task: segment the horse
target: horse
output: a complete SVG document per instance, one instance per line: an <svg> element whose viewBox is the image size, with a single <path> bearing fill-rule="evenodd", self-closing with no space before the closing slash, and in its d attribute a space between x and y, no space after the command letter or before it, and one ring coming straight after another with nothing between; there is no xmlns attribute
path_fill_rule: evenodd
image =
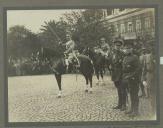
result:
<svg viewBox="0 0 163 128"><path fill-rule="evenodd" d="M77 55L76 56L79 62L80 63L78 68L79 72L83 75L86 81L85 92L88 92L92 93L93 92L92 87L92 79L94 71L93 65L91 59L85 55L81 54ZM61 83L62 79L62 75L67 73L66 71L67 67L65 62L65 58L64 56L60 56L59 59L57 59L54 57L50 59L50 62L49 67L54 74L58 85L59 91L58 96L56 97L60 98L62 95L62 85ZM77 63L75 56L74 58L73 56L72 60L73 61L69 63L68 69L68 73L73 70L74 68L75 66L76 68ZM88 84L90 84L90 89L88 89ZM76 70L77 70L77 68L74 69Z"/></svg>
<svg viewBox="0 0 163 128"><path fill-rule="evenodd" d="M104 84L104 81L103 76L105 75L103 75L105 71L105 67L107 67L110 72L110 66L109 68L110 63L109 58L105 58L102 54L95 52L95 51L94 49L86 48L83 50L83 54L87 55L93 62L95 73L98 80L96 83L96 84L100 84L100 82L103 84ZM101 80L103 81L100 81L100 76L101 76Z"/></svg>

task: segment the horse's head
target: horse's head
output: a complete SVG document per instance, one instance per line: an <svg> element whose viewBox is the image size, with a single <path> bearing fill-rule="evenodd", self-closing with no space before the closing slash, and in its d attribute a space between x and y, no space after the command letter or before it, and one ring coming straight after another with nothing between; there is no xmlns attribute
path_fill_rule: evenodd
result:
<svg viewBox="0 0 163 128"><path fill-rule="evenodd" d="M82 53L83 54L87 56L89 56L89 49L90 51L89 47L85 47Z"/></svg>
<svg viewBox="0 0 163 128"><path fill-rule="evenodd" d="M87 47L83 50L83 54L87 56L91 59L93 60L94 59L94 55L95 55L94 49Z"/></svg>

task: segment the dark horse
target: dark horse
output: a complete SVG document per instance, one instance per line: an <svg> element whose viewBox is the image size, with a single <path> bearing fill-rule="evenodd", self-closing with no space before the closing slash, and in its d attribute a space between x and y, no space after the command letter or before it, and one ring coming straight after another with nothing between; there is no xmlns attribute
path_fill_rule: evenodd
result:
<svg viewBox="0 0 163 128"><path fill-rule="evenodd" d="M100 77L101 75L102 84L104 84L103 75L105 71L105 67L107 67L110 72L109 64L110 65L109 57L107 58L106 58L99 53L97 53L93 50L95 49L91 49L87 47L88 48L84 49L83 54L87 55L93 62L94 67L96 76L98 80L96 84L99 84L100 82Z"/></svg>
<svg viewBox="0 0 163 128"><path fill-rule="evenodd" d="M90 84L90 93L92 93L92 77L94 72L93 65L90 59L90 58L85 55L80 54L78 55L77 56L77 57L80 63L80 67L79 65L78 69L80 72L84 77L86 81L86 85L85 92L88 92L88 84ZM49 66L51 70L52 70L55 75L55 79L56 78L59 89L58 97L61 97L62 93L62 84L61 86L62 75L66 73L66 67L65 60L64 56L62 56L58 59L51 58L50 64ZM77 62L75 57L73 57L72 63L70 63L68 68L70 72L71 69L72 71L72 68L76 66L76 62Z"/></svg>

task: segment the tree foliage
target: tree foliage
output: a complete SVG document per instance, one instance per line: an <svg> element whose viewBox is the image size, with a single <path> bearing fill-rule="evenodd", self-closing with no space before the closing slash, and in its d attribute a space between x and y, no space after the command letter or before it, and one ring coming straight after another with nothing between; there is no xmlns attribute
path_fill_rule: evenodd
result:
<svg viewBox="0 0 163 128"><path fill-rule="evenodd" d="M98 45L99 42L98 41L100 37L104 37L110 42L112 36L111 33L113 33L113 29L111 29L102 22L103 14L101 13L103 13L101 9L87 9L82 11L76 12L74 10L74 12L67 14L64 15L67 20L67 22L70 26L70 29L69 29L73 35L74 39L77 42L78 48L82 48L86 46L92 47Z"/></svg>
<svg viewBox="0 0 163 128"><path fill-rule="evenodd" d="M85 10L73 11L70 13L65 13L61 19L57 22L53 20L54 21L50 21L46 24L42 25L41 29L42 31L40 34L40 39L41 37L43 47L48 47L55 50L57 52L63 52L64 49L59 46L58 43L59 41L58 36L62 42L66 42L65 36L66 38L66 33L68 32L72 33L72 37L73 39L76 43L77 49L81 52L83 48L88 46L91 47L97 46L99 42L98 41L100 37L105 37L108 41L109 42L110 41L112 36L111 34L113 29L112 30L102 22L103 14L101 13L103 13L101 9L87 9ZM51 31L53 30L54 32Z"/></svg>
<svg viewBox="0 0 163 128"><path fill-rule="evenodd" d="M44 25L42 25L41 30L40 28L41 32L40 34L39 32L39 37L41 41L41 45L42 47L48 49L49 47L49 51L53 51L54 52L54 56L56 57L61 55L62 53L63 55L64 48L59 45L59 43L60 41L65 42L66 40L66 33L68 26L66 22L62 20L61 20L57 22L53 20L48 22Z"/></svg>
<svg viewBox="0 0 163 128"><path fill-rule="evenodd" d="M7 37L8 54L8 56L11 56L15 58L25 57L30 56L32 52L35 52L39 50L40 49L40 45L39 40L36 34L32 33L31 31L27 29L23 26L16 25L16 26L11 27L9 30Z"/></svg>
<svg viewBox="0 0 163 128"><path fill-rule="evenodd" d="M59 46L59 42L65 43L66 41L66 34L70 32L72 35L72 37L76 44L76 48L80 51L79 52L83 50L83 48L88 47L93 47L97 45L99 45L99 39L100 37L104 37L108 40L108 44L111 39L113 31L113 29L110 29L107 25L102 22L103 18L102 10L100 9L87 9L83 10L73 11L70 13L66 13L61 17L59 21L52 20L48 22L46 21L40 27L41 32L36 34L32 32L23 26L17 25L10 28L7 34L7 38L8 56L14 60L22 60L21 64L20 61L12 61L10 67L14 68L14 63L20 63L21 66L24 67L23 72L25 72L28 74L35 72L41 73L39 72L45 72L41 70L44 68L42 67L48 67L48 59L52 59L50 58L56 59L60 58L63 54L65 47L60 45ZM32 71L33 67L37 67L37 71L33 70ZM40 55L44 55L43 56L40 57ZM39 54L42 53L44 54ZM29 59L32 58L34 59Z"/></svg>

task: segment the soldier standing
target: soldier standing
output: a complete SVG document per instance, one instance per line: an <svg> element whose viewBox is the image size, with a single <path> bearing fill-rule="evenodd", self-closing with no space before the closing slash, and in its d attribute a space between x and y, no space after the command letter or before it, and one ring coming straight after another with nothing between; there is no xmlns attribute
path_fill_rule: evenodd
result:
<svg viewBox="0 0 163 128"><path fill-rule="evenodd" d="M113 52L111 58L111 62L112 80L113 81L116 88L117 88L118 96L118 105L113 108L114 109L124 109L123 106L124 106L123 103L123 99L122 84L121 79L122 81L122 65L123 55L120 49L122 45L122 42L118 40L114 42L114 47Z"/></svg>
<svg viewBox="0 0 163 128"><path fill-rule="evenodd" d="M124 51L125 57L124 57L122 66L123 68L123 75L122 80L123 78L123 84L125 84L128 89L130 95L131 105L131 109L127 112L125 113L128 114L133 117L137 115L138 113L139 99L138 94L139 90L140 76L140 65L138 56L133 54L133 46L132 42L126 42L124 46Z"/></svg>

